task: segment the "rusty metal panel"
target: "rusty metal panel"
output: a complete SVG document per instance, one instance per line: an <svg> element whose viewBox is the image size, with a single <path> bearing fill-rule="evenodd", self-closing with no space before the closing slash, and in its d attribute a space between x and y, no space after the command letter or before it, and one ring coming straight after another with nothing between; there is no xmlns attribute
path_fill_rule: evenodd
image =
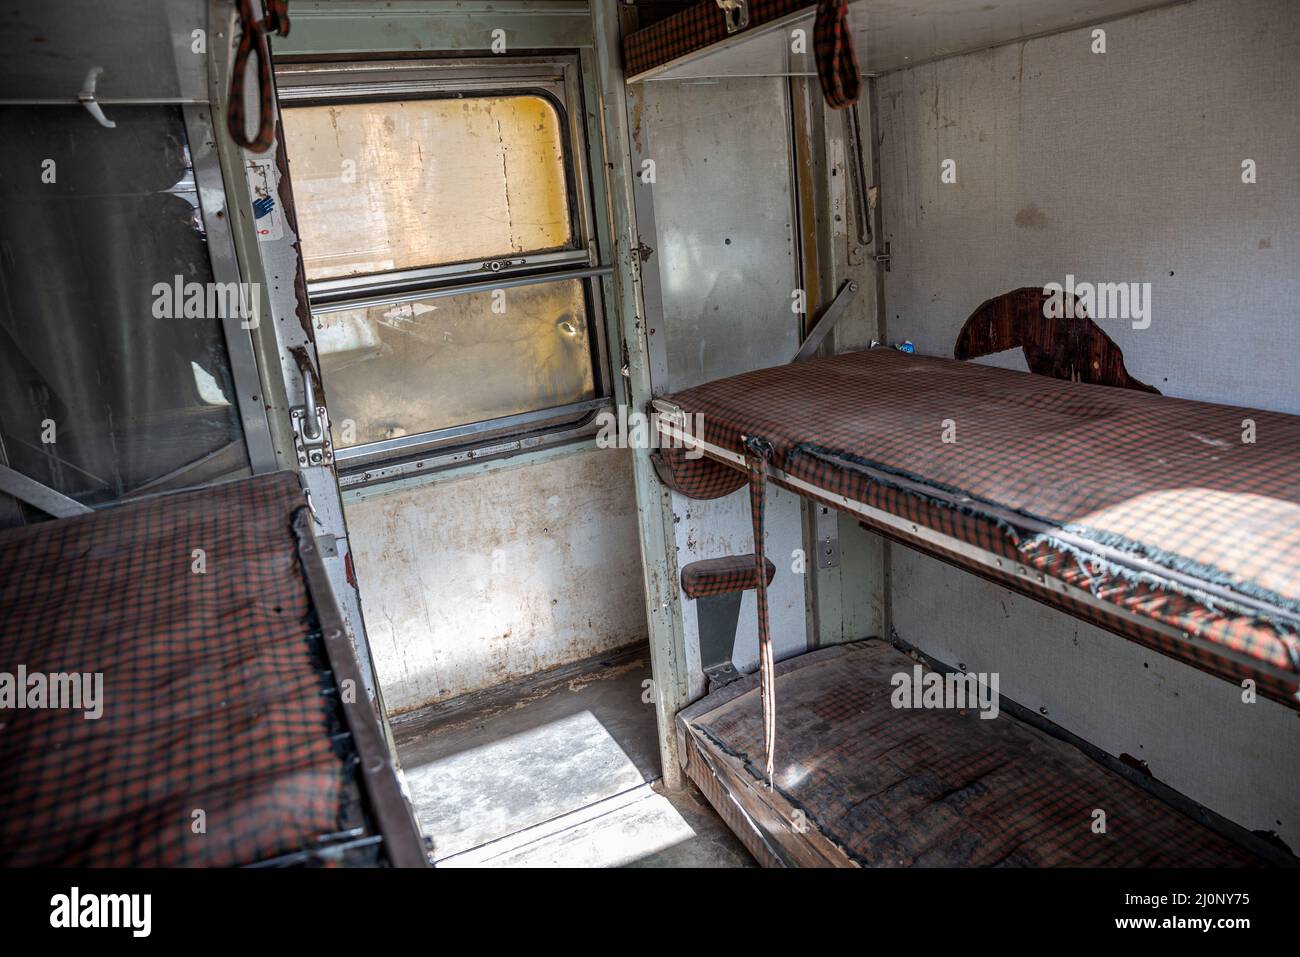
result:
<svg viewBox="0 0 1300 957"><path fill-rule="evenodd" d="M406 711L645 640L646 626L630 454L625 450L595 449L558 458L396 489L379 489L346 505L356 569L379 680L391 713Z"/></svg>

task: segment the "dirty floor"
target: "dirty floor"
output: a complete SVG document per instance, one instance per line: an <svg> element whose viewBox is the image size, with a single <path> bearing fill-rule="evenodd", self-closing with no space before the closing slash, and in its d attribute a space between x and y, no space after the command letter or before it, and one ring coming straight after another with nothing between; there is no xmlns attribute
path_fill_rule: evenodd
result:
<svg viewBox="0 0 1300 957"><path fill-rule="evenodd" d="M548 673L529 684L481 693L397 717L392 723L399 754L422 831L433 838L437 866L585 866L720 867L753 866L753 859L695 789L671 795L660 787L654 706L642 700L650 674L648 649L642 648Z"/></svg>

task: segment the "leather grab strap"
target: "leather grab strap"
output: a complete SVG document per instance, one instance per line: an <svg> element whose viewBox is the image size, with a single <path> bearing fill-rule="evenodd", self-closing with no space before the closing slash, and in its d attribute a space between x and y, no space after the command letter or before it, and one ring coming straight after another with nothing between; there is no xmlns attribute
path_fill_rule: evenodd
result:
<svg viewBox="0 0 1300 957"><path fill-rule="evenodd" d="M834 109L844 108L857 102L860 94L861 80L851 31L847 19L848 0L819 0L814 27L814 49L818 73L825 100Z"/></svg>
<svg viewBox="0 0 1300 957"><path fill-rule="evenodd" d="M775 701L774 692L775 672L770 627L767 588L766 561L764 553L764 522L766 466L773 452L772 444L766 440L755 436L747 436L744 441L749 478L749 485L754 544L754 574L756 585L760 678L760 694L762 703L765 750L765 772L769 790L772 786L774 771L775 735Z"/></svg>
<svg viewBox="0 0 1300 957"><path fill-rule="evenodd" d="M251 0L236 0L242 29L232 70L227 108L227 126L232 139L243 148L259 153L268 150L274 141L275 127L274 96L269 50L266 39L266 31L272 31L281 36L288 35L290 23L287 13L288 0L264 0L266 15L260 22L253 17ZM257 58L257 75L259 98L258 128L253 137L249 138L246 131L244 88L249 57L254 54Z"/></svg>

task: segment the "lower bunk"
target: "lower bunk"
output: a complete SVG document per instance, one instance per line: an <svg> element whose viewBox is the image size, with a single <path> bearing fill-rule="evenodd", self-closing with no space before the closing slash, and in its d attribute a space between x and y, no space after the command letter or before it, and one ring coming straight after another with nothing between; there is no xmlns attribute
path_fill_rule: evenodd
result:
<svg viewBox="0 0 1300 957"><path fill-rule="evenodd" d="M279 473L153 498L0 534L0 867L183 866L425 866L428 853L405 798L326 574L303 489L295 473Z"/></svg>
<svg viewBox="0 0 1300 957"><path fill-rule="evenodd" d="M764 866L1161 867L1247 867L1294 862L1253 835L1190 805L1180 809L1065 740L993 706L994 701L967 680L947 680L943 687L971 689L963 707L929 707L915 684L937 687L935 672L885 641L875 639L808 652L777 664L776 768L770 790L764 772L764 731L758 673L726 684L678 714L676 728L685 772Z"/></svg>

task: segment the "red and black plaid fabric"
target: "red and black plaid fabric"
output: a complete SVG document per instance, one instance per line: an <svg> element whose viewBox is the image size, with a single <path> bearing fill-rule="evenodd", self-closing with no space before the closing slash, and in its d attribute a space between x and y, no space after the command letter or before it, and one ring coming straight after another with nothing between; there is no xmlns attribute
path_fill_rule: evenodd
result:
<svg viewBox="0 0 1300 957"><path fill-rule="evenodd" d="M847 20L848 0L819 0L814 29L814 45L818 74L824 97L828 105L837 109L849 106L857 102L860 94L861 80L851 30Z"/></svg>
<svg viewBox="0 0 1300 957"><path fill-rule="evenodd" d="M1300 416L1209 404L1102 386L1067 382L979 365L877 349L751 372L664 397L688 414L703 413L705 441L744 455L743 436L762 436L774 444L773 464L825 492L838 494L1007 558L1004 572L880 525L892 537L956 563L1220 676L1255 680L1261 693L1296 707L1300 646L1292 623L1300 609ZM1114 563L1097 563L1080 541L1130 554L1164 569L1270 604L1285 616L1262 614L1157 574L1137 575ZM1076 585L1116 611L1114 617L1060 593L1053 580ZM1025 535L994 512L1045 524L1062 535ZM961 499L958 506L895 484L891 476ZM1042 575L1036 583L1014 573L1022 565Z"/></svg>
<svg viewBox="0 0 1300 957"><path fill-rule="evenodd" d="M330 743L323 674L308 643L313 617L290 520L305 501L296 475L286 472L127 505L0 534L0 673L102 673L102 717L92 721L73 709L0 710L0 864L7 866L241 865L294 850L337 828L343 794L343 766Z"/></svg>
<svg viewBox="0 0 1300 957"><path fill-rule="evenodd" d="M756 563L754 554L728 556L692 562L681 570L681 583L684 594L691 599L720 595L752 589L756 586ZM770 560L764 560L766 572L765 581L769 585L775 576L775 567Z"/></svg>
<svg viewBox="0 0 1300 957"><path fill-rule="evenodd" d="M847 17L848 0L749 0L749 24L746 31L815 5L817 9L813 41L818 74L826 102L834 108L843 108L857 102L860 94L861 78ZM727 38L726 17L716 0L700 0L696 5L627 35L623 40L625 75L632 78L704 49Z"/></svg>
<svg viewBox="0 0 1300 957"><path fill-rule="evenodd" d="M732 493L746 484L745 473L703 456L689 457L685 448L680 447L664 447L651 452L651 460L660 479L670 488L689 498L700 500L715 499Z"/></svg>
<svg viewBox="0 0 1300 957"><path fill-rule="evenodd" d="M656 23L626 35L623 40L625 74L631 78L679 58L699 51L712 44L727 38L725 13L714 0L700 0L697 4ZM814 5L815 0L749 0L749 30L797 11Z"/></svg>
<svg viewBox="0 0 1300 957"><path fill-rule="evenodd" d="M767 842L746 841L765 865L779 862L769 848L778 846L790 863L820 866L952 866L1195 867L1260 866L1267 863L1094 761L1069 744L1002 713L988 720L976 710L894 708L895 674L914 675L915 661L880 640L822 649L780 663L776 680L783 706L777 730L783 742L772 791L764 785L762 712L754 674L725 687L678 714L678 731L687 746L687 772L743 838L760 822ZM744 809L745 827L740 827L734 805ZM1097 811L1104 812L1104 833L1097 828Z"/></svg>

